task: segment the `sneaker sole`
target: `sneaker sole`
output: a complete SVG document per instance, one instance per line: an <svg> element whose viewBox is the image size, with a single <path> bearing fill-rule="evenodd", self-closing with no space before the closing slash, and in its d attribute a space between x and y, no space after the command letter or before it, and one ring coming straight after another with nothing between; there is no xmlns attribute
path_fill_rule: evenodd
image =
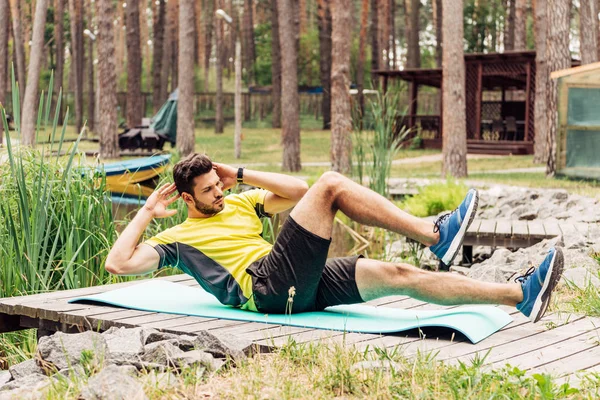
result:
<svg viewBox="0 0 600 400"><path fill-rule="evenodd" d="M473 222L478 205L479 195L477 190L475 190L474 199L470 205L468 209L462 224L459 230L443 258L442 257L442 261L446 266L450 265L456 256L463 242L466 231L471 224Z"/></svg>
<svg viewBox="0 0 600 400"><path fill-rule="evenodd" d="M536 299L529 318L534 323L538 322L543 317L551 299L551 295L561 276L564 266L564 257L561 249L557 247L550 265L550 270L549 270L540 293Z"/></svg>

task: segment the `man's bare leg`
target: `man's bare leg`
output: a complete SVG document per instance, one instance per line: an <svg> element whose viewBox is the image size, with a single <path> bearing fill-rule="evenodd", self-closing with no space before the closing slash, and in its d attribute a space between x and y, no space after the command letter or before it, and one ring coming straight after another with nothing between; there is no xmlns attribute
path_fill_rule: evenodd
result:
<svg viewBox="0 0 600 400"><path fill-rule="evenodd" d="M448 305L477 304L502 304L514 307L523 300L523 291L519 283L506 284L482 282L456 274L450 273L424 271L408 264L383 262L370 259L358 259L356 267L356 281L361 297L365 301L392 295L406 295L424 301L437 304Z"/></svg>
<svg viewBox="0 0 600 400"><path fill-rule="evenodd" d="M365 225L380 227L406 236L428 246L436 244L439 239L439 234L433 231L434 224L425 220L413 216L401 210L388 200L375 192L337 173L329 171L323 174L294 208L290 215L296 222L306 229L317 235L327 239L331 237L333 222L336 212L339 210L355 221Z"/></svg>

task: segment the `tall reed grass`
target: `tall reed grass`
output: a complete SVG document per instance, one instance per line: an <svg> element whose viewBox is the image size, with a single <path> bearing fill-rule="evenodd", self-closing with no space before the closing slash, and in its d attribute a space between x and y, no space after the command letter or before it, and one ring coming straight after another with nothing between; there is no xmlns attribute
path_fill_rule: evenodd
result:
<svg viewBox="0 0 600 400"><path fill-rule="evenodd" d="M369 100L367 112L362 116L356 108L353 117L354 132L353 137L353 173L362 184L364 178L368 176L370 188L385 197L389 196L388 180L391 173L392 162L400 149L402 143L409 131L406 127L398 125L406 111L400 111L399 106L399 97L397 93L388 92L384 95L378 94L375 99Z"/></svg>
<svg viewBox="0 0 600 400"><path fill-rule="evenodd" d="M65 126L59 132L58 121L61 98L59 94L55 115L51 121L51 94L41 96L37 120L36 137L44 136L52 143L49 149L50 153L21 146L13 147L21 134L21 122L19 93L13 76L13 111L16 134L10 132L7 126L5 108L0 104L0 112L7 137L6 161L0 164L0 258L0 297L28 294L64 289L70 289L107 283L113 279L102 266L106 253L116 237L111 206L104 175L84 166L82 156L77 150L79 139L67 152L67 157L51 156L54 149L59 155L62 149ZM69 117L67 109L65 119Z"/></svg>

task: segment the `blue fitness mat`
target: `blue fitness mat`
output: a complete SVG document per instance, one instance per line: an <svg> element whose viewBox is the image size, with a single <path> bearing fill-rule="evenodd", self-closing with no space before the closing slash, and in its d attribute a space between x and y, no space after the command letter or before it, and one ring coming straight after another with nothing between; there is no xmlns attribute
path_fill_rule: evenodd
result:
<svg viewBox="0 0 600 400"><path fill-rule="evenodd" d="M162 280L149 280L142 283L98 294L71 299L70 303L81 301L93 301L116 306L146 311L225 319L341 331L379 334L398 332L421 327L447 327L463 333L471 342L476 343L486 338L511 322L512 318L505 311L493 306L477 306L461 307L448 310L406 310L358 304L330 307L321 312L308 312L289 315L283 314L266 314L242 310L222 305L215 297L198 287L191 287Z"/></svg>

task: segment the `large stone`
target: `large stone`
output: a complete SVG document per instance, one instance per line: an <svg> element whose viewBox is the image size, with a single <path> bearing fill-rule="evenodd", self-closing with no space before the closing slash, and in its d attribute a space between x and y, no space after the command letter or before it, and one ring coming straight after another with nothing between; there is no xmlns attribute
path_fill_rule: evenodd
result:
<svg viewBox="0 0 600 400"><path fill-rule="evenodd" d="M122 328L107 331L102 334L106 342L110 354L109 359L121 359L126 360L131 359L135 360L144 350L143 335L142 337L143 329L141 328Z"/></svg>
<svg viewBox="0 0 600 400"><path fill-rule="evenodd" d="M0 400L46 400L48 397L45 392L44 388L37 389L27 388L23 387L7 391L0 392Z"/></svg>
<svg viewBox="0 0 600 400"><path fill-rule="evenodd" d="M67 334L60 332L55 333L54 335L41 338L38 344L38 353L43 362L50 363L55 366L58 371L81 363L82 351L91 351L94 357L93 362L100 363L107 354L108 348L103 336L99 333L91 331L75 334Z"/></svg>
<svg viewBox="0 0 600 400"><path fill-rule="evenodd" d="M0 371L0 387L1 387L7 383L12 379L11 373L8 371Z"/></svg>
<svg viewBox="0 0 600 400"><path fill-rule="evenodd" d="M224 334L220 334L218 337L207 331L199 331L194 341L194 343L197 349L209 353L218 358L224 358L229 357L236 361L244 359L255 350L251 341L240 337Z"/></svg>
<svg viewBox="0 0 600 400"><path fill-rule="evenodd" d="M151 343L163 341L173 339L177 339L179 336L171 333L162 332L152 328L144 328L142 335L143 339L143 343L146 345Z"/></svg>
<svg viewBox="0 0 600 400"><path fill-rule="evenodd" d="M112 365L105 368L100 372L89 379L87 385L81 390L80 400L144 400L148 398L145 394L141 383L123 371L118 367Z"/></svg>
<svg viewBox="0 0 600 400"><path fill-rule="evenodd" d="M145 346L144 352L141 356L141 361L151 363L167 366L177 367L173 362L175 359L183 356L184 352L168 341L162 341L160 342L156 342Z"/></svg>
<svg viewBox="0 0 600 400"><path fill-rule="evenodd" d="M181 385L182 381L171 372L160 372L152 371L141 379L145 382L145 387L150 387L155 389L163 391L177 387Z"/></svg>
<svg viewBox="0 0 600 400"><path fill-rule="evenodd" d="M37 390L44 387L50 383L50 378L42 374L37 374L37 373L18 378L20 379L13 380L0 387L0 392L13 390L16 389L25 388L33 390Z"/></svg>
<svg viewBox="0 0 600 400"><path fill-rule="evenodd" d="M44 371L37 364L34 359L31 359L9 367L10 374L14 380L30 375L35 374L44 374Z"/></svg>
<svg viewBox="0 0 600 400"><path fill-rule="evenodd" d="M183 353L183 355L174 358L173 364L182 369L186 367L196 367L201 366L205 367L208 371L213 372L218 370L224 365L224 361L220 359L215 359L211 354L204 352L200 350L195 350Z"/></svg>
<svg viewBox="0 0 600 400"><path fill-rule="evenodd" d="M577 267L564 271L563 276L563 280L568 283L576 286L580 288L585 288L590 284L596 287L600 287L600 280L597 271L593 273L588 269L583 267Z"/></svg>

